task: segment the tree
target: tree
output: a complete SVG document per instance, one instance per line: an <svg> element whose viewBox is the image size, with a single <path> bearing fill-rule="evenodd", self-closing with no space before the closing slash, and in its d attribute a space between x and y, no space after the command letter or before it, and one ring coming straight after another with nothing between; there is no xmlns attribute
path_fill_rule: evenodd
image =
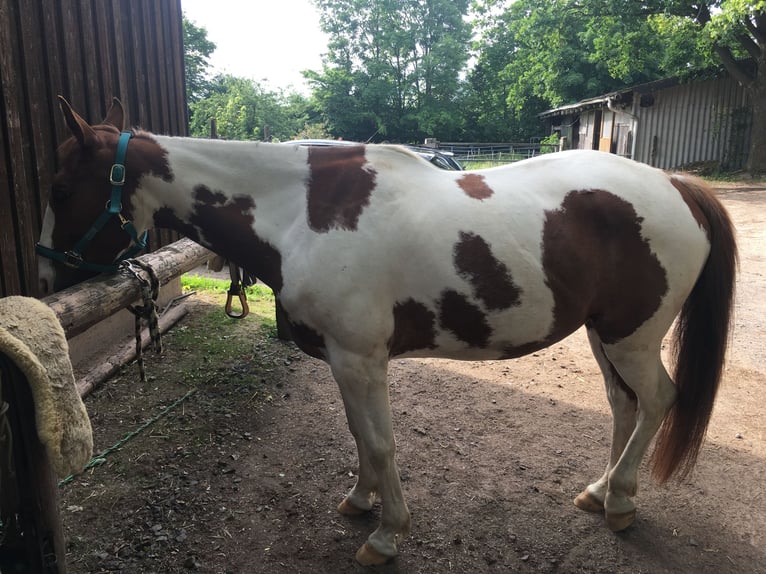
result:
<svg viewBox="0 0 766 574"><path fill-rule="evenodd" d="M216 48L215 44L207 38L206 28L197 26L183 15L184 59L187 102L196 102L206 94L210 86L208 75L209 64L208 59Z"/></svg>
<svg viewBox="0 0 766 574"><path fill-rule="evenodd" d="M655 67L665 76L684 76L707 71L712 67L723 67L749 94L752 107L751 143L746 169L752 173L766 173L766 0L709 0L705 2L690 2L686 0L581 0L583 9L595 15L600 14L597 26L589 26L588 31L593 49L593 58L609 62L612 69L643 67ZM641 52L635 50L636 43L630 43L630 34L620 33L626 22L650 41L642 45L661 46L660 50Z"/></svg>
<svg viewBox="0 0 766 574"><path fill-rule="evenodd" d="M219 75L211 81L206 97L190 103L190 134L199 137L210 137L210 120L216 120L218 138L235 140L259 140L266 139L280 141L291 139L310 122L310 108L306 98L296 93L284 94L283 92L267 90L255 81L228 75Z"/></svg>
<svg viewBox="0 0 766 574"><path fill-rule="evenodd" d="M626 85L658 79L662 74L659 63L664 48L651 32L645 17L625 17L625 4L637 4L628 0L519 0L510 5L496 0L477 2L476 28L480 31L477 63L469 77L473 95L473 113L480 131L492 139L525 139L540 134L541 126L536 116L544 110L620 88Z"/></svg>
<svg viewBox="0 0 766 574"><path fill-rule="evenodd" d="M752 107L751 142L746 169L752 174L766 173L766 0L727 0L702 3L688 3L675 0L666 0L655 7L662 15L659 21L696 30L698 43L709 47L728 72L749 94Z"/></svg>
<svg viewBox="0 0 766 574"><path fill-rule="evenodd" d="M460 131L459 112L460 74L469 56L465 48L470 38L470 27L463 18L467 11L467 0L315 0L323 29L331 37L322 72L307 74L330 129L338 136L365 141L371 138L413 142L425 136L452 137Z"/></svg>

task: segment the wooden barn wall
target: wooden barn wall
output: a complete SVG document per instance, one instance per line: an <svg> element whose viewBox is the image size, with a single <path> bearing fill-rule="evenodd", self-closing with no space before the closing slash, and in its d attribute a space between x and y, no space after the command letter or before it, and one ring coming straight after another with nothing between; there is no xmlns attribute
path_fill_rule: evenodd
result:
<svg viewBox="0 0 766 574"><path fill-rule="evenodd" d="M60 93L90 122L98 122L104 117L113 96L120 98L126 110L128 126L139 126L158 133L186 136L188 123L185 102L181 0L0 0L0 297L16 294L34 296L37 288L35 244L38 238L50 183L56 168L55 149L68 135L55 97ZM174 238L167 232L153 232L152 248L168 242Z"/></svg>
<svg viewBox="0 0 766 574"><path fill-rule="evenodd" d="M635 111L639 121L636 137L634 159L664 169L674 169L683 168L699 162L718 161L722 168L728 170L740 169L744 166L747 156L750 138L751 108L746 91L733 79L729 77L680 85L655 92L653 105L646 107L638 107Z"/></svg>

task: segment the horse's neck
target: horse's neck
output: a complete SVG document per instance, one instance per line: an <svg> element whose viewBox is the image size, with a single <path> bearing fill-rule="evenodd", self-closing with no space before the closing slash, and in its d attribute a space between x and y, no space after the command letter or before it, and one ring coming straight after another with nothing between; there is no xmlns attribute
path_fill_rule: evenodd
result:
<svg viewBox="0 0 766 574"><path fill-rule="evenodd" d="M159 209L171 210L173 216L185 224L200 225L200 213L204 212L214 219L217 209L236 202L245 211L258 211L259 217L258 233L269 241L279 242L279 230L284 228L285 221L300 214L290 212L301 208L301 202L293 200L295 195L303 193L303 185L307 177L306 150L271 144L157 136L156 140L167 153L167 159L172 175L172 182L155 178L143 185L141 201L148 209L144 211L150 220ZM141 222L151 228L153 220Z"/></svg>

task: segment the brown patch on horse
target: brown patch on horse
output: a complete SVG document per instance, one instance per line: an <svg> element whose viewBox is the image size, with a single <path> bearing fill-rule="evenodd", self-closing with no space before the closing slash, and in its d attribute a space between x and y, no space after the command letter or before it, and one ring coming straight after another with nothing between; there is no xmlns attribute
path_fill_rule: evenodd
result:
<svg viewBox="0 0 766 574"><path fill-rule="evenodd" d="M153 215L153 219L155 227L175 230L182 234L186 237L200 244L200 238L196 227L179 219L170 207L164 207L157 210Z"/></svg>
<svg viewBox="0 0 766 574"><path fill-rule="evenodd" d="M308 161L311 173L308 185L308 222L311 229L320 233L328 232L333 229L356 230L359 218L364 210L369 204L371 194L376 184L376 171L370 167L366 167L365 146L312 147L308 151Z"/></svg>
<svg viewBox="0 0 766 574"><path fill-rule="evenodd" d="M559 209L546 211L542 242L543 252L542 262L547 284L554 296L554 327L545 342L551 343L567 335L585 321L595 329L604 343L614 343L632 334L657 311L668 288L666 272L641 234L641 220L630 203L605 190L575 190L566 195Z"/></svg>
<svg viewBox="0 0 766 574"><path fill-rule="evenodd" d="M126 180L123 193L131 193L136 189L141 178L148 175L152 175L161 178L164 182L173 183L174 177L168 161L168 152L148 132L134 131L128 145L126 160ZM105 126L100 126L95 129L109 129ZM114 127L115 132L119 137L119 131Z"/></svg>
<svg viewBox="0 0 766 574"><path fill-rule="evenodd" d="M698 202L694 200L693 190L692 187L697 188L697 196L705 192L708 186L698 179L690 176L680 176L675 174L670 177L670 182L679 192L682 198L687 205L691 213L701 228L705 230L708 236L710 236L710 224L702 211Z"/></svg>
<svg viewBox="0 0 766 574"><path fill-rule="evenodd" d="M458 184L463 191L470 197L475 199L482 200L486 199L492 196L495 192L487 185L484 175L470 173L464 175L458 180Z"/></svg>
<svg viewBox="0 0 766 574"><path fill-rule="evenodd" d="M448 288L443 292L439 302L439 323L442 328L451 332L460 340L472 347L487 348L492 331L486 316L478 306L470 302L466 296Z"/></svg>
<svg viewBox="0 0 766 574"><path fill-rule="evenodd" d="M514 283L511 275L505 264L497 259L492 253L490 245L481 237L472 233L460 232L460 240L454 247L454 264L459 275L471 283L474 289L474 295L483 302L488 310L500 310L520 305L521 289Z"/></svg>
<svg viewBox="0 0 766 574"><path fill-rule="evenodd" d="M401 303L396 303L393 310L394 318L394 332L388 345L389 349L389 355L393 357L411 351L422 349L432 349L436 347L435 341L436 333L435 327L436 315L424 305L412 299L406 301Z"/></svg>
<svg viewBox="0 0 766 574"><path fill-rule="evenodd" d="M295 343L302 351L315 358L324 360L326 358L325 349L325 342L322 335L310 327L302 323L295 323L290 321L288 316L288 322L292 339Z"/></svg>
<svg viewBox="0 0 766 574"><path fill-rule="evenodd" d="M281 253L273 246L259 237L254 228L256 207L252 197L242 195L229 197L219 191L213 191L203 185L199 185L194 188L195 205L193 214L189 217L189 223L197 229L204 230L204 240L214 252L222 254L265 282L277 293L281 290L283 283L281 268Z"/></svg>

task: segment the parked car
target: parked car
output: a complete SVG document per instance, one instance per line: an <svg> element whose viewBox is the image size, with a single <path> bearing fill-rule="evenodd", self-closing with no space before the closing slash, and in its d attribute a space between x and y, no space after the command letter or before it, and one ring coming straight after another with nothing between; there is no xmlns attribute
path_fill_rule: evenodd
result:
<svg viewBox="0 0 766 574"><path fill-rule="evenodd" d="M401 146L407 148L434 165L442 169L459 171L464 169L457 160L456 161L450 152L443 152L435 149L409 145ZM357 142L342 140L318 139L303 139L287 141L282 143L305 146L336 146L361 145Z"/></svg>

